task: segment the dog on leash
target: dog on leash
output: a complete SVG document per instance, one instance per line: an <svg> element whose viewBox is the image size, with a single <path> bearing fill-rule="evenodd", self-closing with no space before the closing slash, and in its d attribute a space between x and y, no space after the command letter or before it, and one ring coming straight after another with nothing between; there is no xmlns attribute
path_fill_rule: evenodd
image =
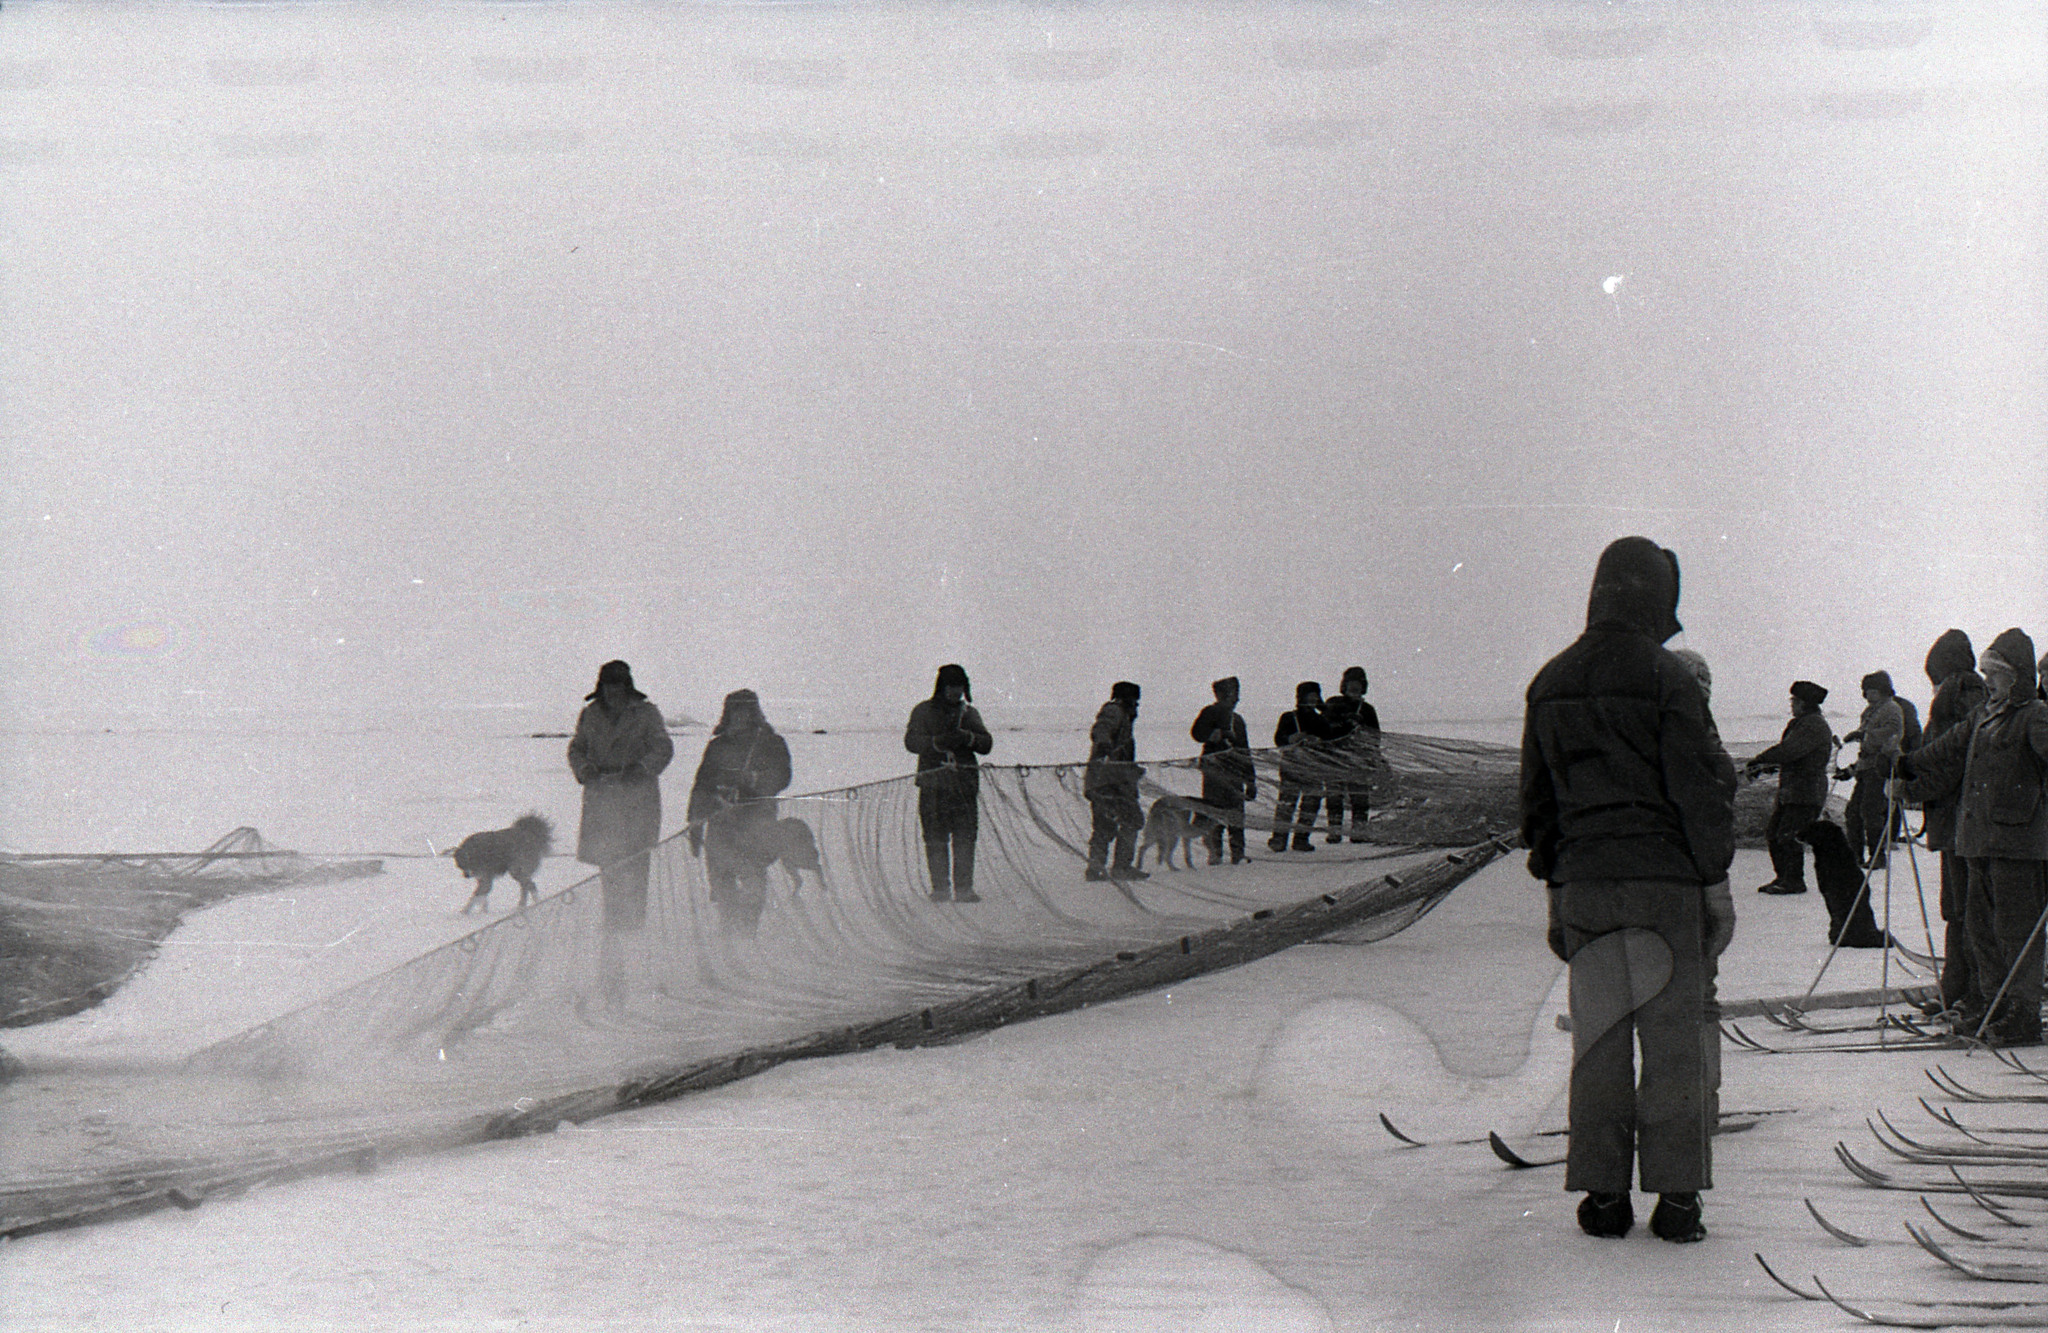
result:
<svg viewBox="0 0 2048 1333"><path fill-rule="evenodd" d="M553 836L550 823L535 812L520 817L508 828L472 834L445 855L452 856L461 875L477 881L477 887L462 909L464 915L474 910L488 912L488 897L497 877L510 876L520 887L519 907L539 900L539 891L534 878L543 858L552 850Z"/></svg>
<svg viewBox="0 0 2048 1333"><path fill-rule="evenodd" d="M1184 799L1164 794L1154 801L1146 816L1136 861L1136 867L1142 870L1147 849L1156 849L1157 859L1169 869L1173 869L1173 854L1176 847L1180 848L1184 868L1194 868L1192 848L1202 835L1199 818Z"/></svg>
<svg viewBox="0 0 2048 1333"><path fill-rule="evenodd" d="M774 859L782 864L792 883L792 890L799 893L803 886L802 872L808 871L816 875L820 888L825 884L821 860L813 832L805 821L791 817L780 819L766 829Z"/></svg>
<svg viewBox="0 0 2048 1333"><path fill-rule="evenodd" d="M1888 935L1876 925L1867 894L1863 890L1865 875L1842 827L1825 818L1811 822L1795 836L1813 849L1815 879L1830 916L1829 940L1844 948L1885 948L1890 942Z"/></svg>

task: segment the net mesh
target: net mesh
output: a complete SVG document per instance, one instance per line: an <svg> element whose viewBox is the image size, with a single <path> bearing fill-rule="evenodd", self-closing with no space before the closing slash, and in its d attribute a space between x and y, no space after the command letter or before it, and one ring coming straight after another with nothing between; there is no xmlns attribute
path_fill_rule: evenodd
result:
<svg viewBox="0 0 2048 1333"><path fill-rule="evenodd" d="M185 854L13 855L0 859L0 1027L19 1027L51 1021L96 1005L141 969L184 913L226 897L380 873L381 862L319 860L269 846L255 829L243 827L228 833L202 852Z"/></svg>
<svg viewBox="0 0 2048 1333"><path fill-rule="evenodd" d="M647 855L647 914L636 930L607 926L603 876L593 876L379 976L181 1059L150 1067L74 1064L0 1087L0 1111L12 1140L0 1180L0 1234L17 1234L173 1203L191 1204L214 1190L479 1139L528 1132L715 1084L787 1058L930 1040L1071 1007L1246 960L1333 930L1363 942L1403 929L1504 848L1513 816L1513 752L1497 746L1390 736L1375 754L1288 760L1290 783L1344 782L1373 792L1373 842L1319 843L1313 855L1267 853L1280 760L1269 752L1252 757L1262 794L1241 818L1254 840L1249 863L1211 867L1197 844L1192 868L1153 868L1145 882L1088 882L1081 873L1091 825L1081 766L983 767L978 791L977 904L930 901L916 785L910 777L777 801L777 818L801 821L817 851L817 871L768 866L768 906L752 936L723 928L701 858L681 836ZM1140 791L1201 810L1202 772L1194 760L1149 764Z"/></svg>

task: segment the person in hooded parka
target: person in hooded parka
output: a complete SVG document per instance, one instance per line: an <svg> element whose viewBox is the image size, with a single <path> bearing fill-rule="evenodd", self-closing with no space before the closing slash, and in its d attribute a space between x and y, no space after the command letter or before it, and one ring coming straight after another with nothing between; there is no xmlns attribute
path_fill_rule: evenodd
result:
<svg viewBox="0 0 2048 1333"><path fill-rule="evenodd" d="M1703 1239L1701 1191L1712 1187L1703 1032L1703 962L1722 954L1734 934L1734 911L1726 880L1733 853L1733 777L1697 679L1662 643L1678 632L1678 559L1646 538L1629 536L1603 550L1594 575L1584 635L1544 666L1527 688L1519 799L1530 872L1548 886L1551 948L1569 964L1574 1059L1570 1087L1566 1189L1586 1192L1577 1219L1588 1234L1618 1238L1632 1226L1631 1167L1638 1167L1641 1188L1660 1195L1650 1229L1668 1241ZM1633 1055L1638 1041L1643 1053L1639 1085Z"/></svg>
<svg viewBox="0 0 2048 1333"><path fill-rule="evenodd" d="M692 854L703 856L712 902L717 906L722 928L737 934L754 934L765 906L768 868L776 858L777 795L791 783L792 769L787 743L767 722L755 690L739 689L726 696L720 718L700 760L690 796L687 817Z"/></svg>
<svg viewBox="0 0 2048 1333"><path fill-rule="evenodd" d="M972 703L970 678L963 667L949 663L939 668L931 697L912 708L904 736L905 748L917 756L915 781L918 788L919 813L933 901L971 903L981 901L974 888L975 854L978 832L979 756L991 753L994 739Z"/></svg>
<svg viewBox="0 0 2048 1333"><path fill-rule="evenodd" d="M1100 707L1090 731L1090 753L1084 773L1084 795L1091 807L1091 833L1083 879L1091 882L1147 880L1151 875L1134 865L1138 835L1146 818L1139 799L1139 783L1145 771L1136 761L1134 728L1142 692L1139 684L1129 681L1114 682L1109 700Z"/></svg>
<svg viewBox="0 0 2048 1333"><path fill-rule="evenodd" d="M1199 712L1190 729L1190 737L1201 746L1202 804L1209 813L1199 816L1210 866L1221 864L1227 836L1232 865L1245 861L1245 807L1257 794L1256 767L1250 751L1246 724L1236 710L1240 697L1240 682L1234 675L1211 682L1214 701Z"/></svg>
<svg viewBox="0 0 2048 1333"><path fill-rule="evenodd" d="M1940 914L1945 926L1942 969L1939 981L1939 1008L1984 1010L1992 998L1977 989L1965 918L1966 868L1955 847L1959 792L1953 791L1922 802L1924 838L1929 849L1939 855ZM1976 670L1976 653L1966 632L1951 627L1938 637L1929 650L1923 667L1934 690L1920 744L1906 743L1906 755L1938 741L1951 729L1966 722L1983 701L1986 685Z"/></svg>
<svg viewBox="0 0 2048 1333"><path fill-rule="evenodd" d="M1968 719L1899 761L1895 796L1924 801L1959 792L1955 843L1966 870L1965 926L1972 952L1976 990L1990 1005L1982 1011L1966 1002L1956 1015L1957 1023L1997 1046L2031 1046L2040 1044L2043 973L2041 929L2044 902L2048 902L2048 704L2037 696L2037 667L2032 641L2022 630L2013 627L2000 634L1980 657L1979 670L1986 684L1985 700Z"/></svg>
<svg viewBox="0 0 2048 1333"><path fill-rule="evenodd" d="M659 710L634 684L629 664L615 659L601 666L596 688L587 696L567 752L568 763L583 792L577 859L600 869L606 929L615 931L640 929L646 917L649 850L659 839L661 804L658 778L673 758L673 745Z"/></svg>

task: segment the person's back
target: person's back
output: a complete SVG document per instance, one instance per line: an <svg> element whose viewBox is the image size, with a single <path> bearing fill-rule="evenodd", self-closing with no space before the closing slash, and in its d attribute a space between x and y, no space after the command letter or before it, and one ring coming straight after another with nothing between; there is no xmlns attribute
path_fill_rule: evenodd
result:
<svg viewBox="0 0 2048 1333"><path fill-rule="evenodd" d="M1551 948L1570 965L1573 1045L1566 1189L1586 1192L1577 1217L1588 1234L1619 1237L1632 1226L1631 1173L1639 1160L1642 1189L1661 1195L1650 1228L1665 1240L1688 1241L1704 1237L1698 1191L1711 1187L1703 1023L1705 965L1732 938L1734 918L1725 878L1733 852L1733 773L1712 730L1704 696L1690 669L1660 645L1679 630L1677 558L1644 538L1623 538L1602 551L1589 600L1586 633L1539 671L1527 690L1521 774L1522 827L1531 872L1549 886ZM1633 1059L1638 1040L1643 1053L1639 1088Z"/></svg>

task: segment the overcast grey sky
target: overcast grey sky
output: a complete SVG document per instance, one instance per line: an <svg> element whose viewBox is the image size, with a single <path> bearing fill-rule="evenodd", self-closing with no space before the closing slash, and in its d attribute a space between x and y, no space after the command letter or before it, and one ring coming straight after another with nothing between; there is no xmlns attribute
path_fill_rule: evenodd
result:
<svg viewBox="0 0 2048 1333"><path fill-rule="evenodd" d="M1293 682L1363 662L1390 718L1512 715L1529 673L1579 631L1593 558L1612 537L1642 532L1681 553L1687 643L1714 661L1721 712L1776 710L1795 675L1853 696L1858 675L1882 665L1925 699L1919 660L1941 629L2048 631L2044 227L2048 52L2036 4L802 5L27 5L0 10L0 497L5 711L18 718L83 700L164 717L361 704L560 703L566 720L603 659L623 655L665 708L702 712L740 683L775 698L908 705L943 660L968 664L982 704L1094 703L1119 676L1192 706L1213 675L1240 674L1254 720L1287 705Z"/></svg>

